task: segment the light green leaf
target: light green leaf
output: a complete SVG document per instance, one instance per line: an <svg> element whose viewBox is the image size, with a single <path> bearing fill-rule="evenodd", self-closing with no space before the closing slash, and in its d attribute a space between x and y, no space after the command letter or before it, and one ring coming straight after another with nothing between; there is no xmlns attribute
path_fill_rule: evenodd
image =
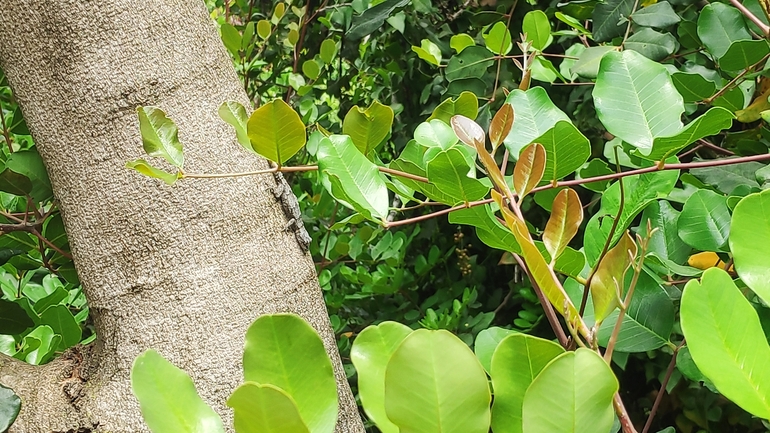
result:
<svg viewBox="0 0 770 433"><path fill-rule="evenodd" d="M692 279L685 287L681 303L681 325L692 357L700 371L713 382L719 392L745 410L761 418L770 419L770 369L766 367L770 355L770 348L756 312L733 282L729 274L718 268L710 268L704 272L701 282Z"/></svg>
<svg viewBox="0 0 770 433"><path fill-rule="evenodd" d="M428 179L442 192L447 195L455 198L456 203L447 203L452 205L462 202L467 203L478 200L486 196L490 188L474 177L468 176L471 169L463 153L456 147L440 152L427 163L427 171Z"/></svg>
<svg viewBox="0 0 770 433"><path fill-rule="evenodd" d="M462 33L453 35L450 39L450 47L455 50L459 54L466 48L470 46L474 46L475 42L473 38L469 35L465 33Z"/></svg>
<svg viewBox="0 0 770 433"><path fill-rule="evenodd" d="M244 107L239 102L233 101L225 101L219 106L218 111L219 116L227 123L235 128L236 136L239 143L245 148L250 151L254 151L248 136L247 129L248 116Z"/></svg>
<svg viewBox="0 0 770 433"><path fill-rule="evenodd" d="M255 152L271 161L282 164L288 160L300 150L306 143L305 126L296 112L281 99L276 99L261 106L251 114L247 123L248 136Z"/></svg>
<svg viewBox="0 0 770 433"><path fill-rule="evenodd" d="M531 142L541 143L546 151L546 165L542 180L557 180L572 173L582 166L590 157L591 149L589 140L569 121L559 120L555 125L542 135ZM517 117L515 124L519 122L521 117ZM513 135L513 130L509 137Z"/></svg>
<svg viewBox="0 0 770 433"><path fill-rule="evenodd" d="M542 10L534 10L529 12L523 17L522 30L527 36L527 40L531 42L534 49L539 50L543 50L548 44L550 38L551 40L551 26L547 16Z"/></svg>
<svg viewBox="0 0 770 433"><path fill-rule="evenodd" d="M526 391L523 404L523 431L527 433L565 433L608 432L613 424L613 411L612 400L619 387L618 381L610 368L598 354L586 348L579 348L574 352L566 352L553 359L538 375Z"/></svg>
<svg viewBox="0 0 770 433"><path fill-rule="evenodd" d="M414 137L415 141L421 145L427 147L437 147L443 150L447 150L459 141L453 130L448 124L440 120L431 120L422 123L415 128Z"/></svg>
<svg viewBox="0 0 770 433"><path fill-rule="evenodd" d="M377 325L372 325L363 330L355 339L350 353L351 359L357 371L359 391L363 407L367 415L377 426L382 433L399 433L398 427L389 420L385 411L385 371L392 354L401 343L412 331L409 327L396 322L384 322Z"/></svg>
<svg viewBox="0 0 770 433"><path fill-rule="evenodd" d="M697 32L699 37L705 45L709 52L718 59L724 56L733 42L739 40L751 40L752 36L746 27L743 16L739 10L735 8L722 3L715 2L707 5L702 9L697 24Z"/></svg>
<svg viewBox="0 0 770 433"><path fill-rule="evenodd" d="M184 157L181 143L178 138L178 129L174 122L159 108L150 106L137 108L143 145L146 154L153 157L162 157L169 163L180 168L184 165Z"/></svg>
<svg viewBox="0 0 770 433"><path fill-rule="evenodd" d="M457 98L453 99L451 97L444 100L434 109L432 115L427 119L428 123L436 118L449 125L451 117L455 115L462 115L471 119L476 119L478 111L478 99L473 92L463 91Z"/></svg>
<svg viewBox="0 0 770 433"><path fill-rule="evenodd" d="M412 46L411 49L422 59L431 64L438 66L441 64L441 51L439 47L428 39L422 39L420 47Z"/></svg>
<svg viewBox="0 0 770 433"><path fill-rule="evenodd" d="M375 100L368 108L364 109L354 105L347 114L343 122L343 134L349 135L356 147L362 154L367 155L383 143L390 133L391 127L393 123L394 113L390 107L382 104Z"/></svg>
<svg viewBox="0 0 770 433"><path fill-rule="evenodd" d="M617 47L609 46L598 46L594 47L587 47L579 56L579 58L575 64L571 68L571 72L585 78L592 79L597 78L602 57L607 53L613 51L617 51Z"/></svg>
<svg viewBox="0 0 770 433"><path fill-rule="evenodd" d="M232 25L228 23L223 23L220 28L221 36L224 44L233 57L239 58L240 54L239 52L241 48L242 43L242 39L240 34L236 28Z"/></svg>
<svg viewBox="0 0 770 433"><path fill-rule="evenodd" d="M24 337L22 345L22 351L25 355L23 359L29 364L36 365L40 365L45 363L52 358L55 352L62 349L58 349L61 345L61 336L55 333L51 327L46 325L42 325L37 327Z"/></svg>
<svg viewBox="0 0 770 433"><path fill-rule="evenodd" d="M490 425L490 406L491 397L485 371L466 344L447 331L419 329L411 333L394 352L385 372L385 407L388 418L400 429L400 433L487 433Z"/></svg>
<svg viewBox="0 0 770 433"><path fill-rule="evenodd" d="M687 259L690 254L691 248L680 239L677 232L678 222L680 216L680 212L673 208L667 200L657 200L650 203L644 210L639 227L646 231L647 224L648 220L652 229L657 229L653 234L649 242L648 248L648 252L656 253L659 257L670 260L678 264L686 263Z"/></svg>
<svg viewBox="0 0 770 433"><path fill-rule="evenodd" d="M272 27L270 21L263 19L257 23L257 33L261 39L267 39L270 35L272 31Z"/></svg>
<svg viewBox="0 0 770 433"><path fill-rule="evenodd" d="M533 336L522 334L514 334L506 337L499 343L492 358L490 374L495 395L492 410L492 428L495 433L524 433L522 422L522 410L526 391L530 385L551 360L564 353L564 349L556 343Z"/></svg>
<svg viewBox="0 0 770 433"><path fill-rule="evenodd" d="M594 308L594 318L596 323L602 323L619 305L624 290L623 283L626 270L632 265L637 253L637 247L633 239L626 230L615 246L609 249L603 259L597 266L596 271L590 285L591 296Z"/></svg>
<svg viewBox="0 0 770 433"><path fill-rule="evenodd" d="M742 281L752 289L765 303L770 304L770 255L767 247L770 243L770 220L767 216L767 209L770 209L770 190L766 190L760 193L751 194L742 199L733 211L731 232L729 237L730 249L734 256L735 268Z"/></svg>
<svg viewBox="0 0 770 433"><path fill-rule="evenodd" d="M610 52L603 56L593 95L598 117L610 133L646 153L651 149L655 138L669 136L679 133L683 127L680 118L684 111L683 97L677 92L665 67L644 57L634 51L629 50L622 52Z"/></svg>
<svg viewBox="0 0 770 433"><path fill-rule="evenodd" d="M349 204L357 211L361 213L369 219L376 221L380 220L387 215L388 207L388 195L385 183L376 165L370 161L358 150L349 136L341 135L333 135L324 138L319 142L317 156L320 171L328 174L332 186L328 186L327 190L334 196L334 190L341 191L350 199Z"/></svg>
<svg viewBox="0 0 770 433"><path fill-rule="evenodd" d="M337 53L337 43L332 39L326 39L321 43L319 55L325 64L331 64L335 57Z"/></svg>
<svg viewBox="0 0 770 433"><path fill-rule="evenodd" d="M190 377L183 371L166 360L154 350L147 350L135 359L131 372L131 384L133 392L139 402L143 418L153 433L177 432L182 433L225 433L220 417L200 398Z"/></svg>
<svg viewBox="0 0 770 433"><path fill-rule="evenodd" d="M270 384L262 385L252 382L246 382L237 388L227 400L227 405L234 409L234 427L238 433L311 433L303 421L291 396L281 389Z"/></svg>
<svg viewBox="0 0 770 433"><path fill-rule="evenodd" d="M333 431L337 417L337 398L336 385L331 363L318 334L301 318L292 314L274 314L259 317L249 328L247 332L243 358L244 380L261 384L269 384L278 387L292 397L305 424L312 433L329 433Z"/></svg>
<svg viewBox="0 0 770 433"><path fill-rule="evenodd" d="M169 173L153 166L143 159L126 162L126 168L132 169L144 175L162 180L169 185L173 185L179 177L179 174Z"/></svg>
<svg viewBox="0 0 770 433"><path fill-rule="evenodd" d="M721 107L712 107L705 113L690 123L679 132L674 135L666 137L658 137L654 138L652 148L646 156L643 149L636 150L633 152L646 159L655 161L664 160L675 154L682 149L700 139L717 134L723 130L730 128L735 117L729 110Z"/></svg>
<svg viewBox="0 0 770 433"><path fill-rule="evenodd" d="M311 80L317 79L320 74L320 67L314 59L310 59L303 62L302 67L303 74Z"/></svg>
<svg viewBox="0 0 770 433"><path fill-rule="evenodd" d="M517 332L518 331L493 326L479 332L474 343L474 352L479 361L487 372L490 373L492 358L494 353L500 342L507 336Z"/></svg>
<svg viewBox="0 0 770 433"><path fill-rule="evenodd" d="M662 29L672 26L680 22L681 18L673 9L668 1L659 1L636 11L631 16L631 21L640 26L651 27Z"/></svg>
<svg viewBox="0 0 770 433"><path fill-rule="evenodd" d="M485 42L487 49L493 53L500 55L507 55L513 47L510 33L504 22L498 22L493 25L488 27L482 32L482 36Z"/></svg>
<svg viewBox="0 0 770 433"><path fill-rule="evenodd" d="M515 115L514 123L510 133L504 140L504 144L513 156L518 156L524 147L550 131L560 121L570 122L569 117L552 102L543 87L535 87L526 91L514 90L508 96L506 103L512 104Z"/></svg>
<svg viewBox="0 0 770 433"><path fill-rule="evenodd" d="M678 221L678 233L680 238L689 245L702 251L720 251L726 246L730 231L730 212L727 206L725 197L707 189L699 189L685 202Z"/></svg>

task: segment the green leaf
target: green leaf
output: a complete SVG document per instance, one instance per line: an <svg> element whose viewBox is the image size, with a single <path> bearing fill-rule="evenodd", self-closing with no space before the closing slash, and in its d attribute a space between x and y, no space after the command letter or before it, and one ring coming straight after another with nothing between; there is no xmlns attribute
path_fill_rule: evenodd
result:
<svg viewBox="0 0 770 433"><path fill-rule="evenodd" d="M596 4L592 15L593 27L593 37L596 42L605 42L617 36L622 36L628 24L626 23L621 23L621 19L629 16L633 10L634 4L634 0L606 0Z"/></svg>
<svg viewBox="0 0 770 433"><path fill-rule="evenodd" d="M597 158L591 160L577 171L576 176L577 179L586 179L613 173L605 161ZM607 187L609 183L609 179L604 181L599 181L582 184L580 186L595 192L603 192Z"/></svg>
<svg viewBox="0 0 770 433"><path fill-rule="evenodd" d="M628 50L623 52L611 52L604 55L593 93L593 97L599 119L610 133L646 153L653 147L653 140L658 137L665 137L679 133L683 127L680 118L684 111L683 99L674 86L665 67L633 51Z"/></svg>
<svg viewBox="0 0 770 433"><path fill-rule="evenodd" d="M251 114L247 123L248 136L255 152L264 157L279 164L283 164L300 150L306 144L306 137L305 126L299 116L290 106L279 98L261 106Z"/></svg>
<svg viewBox="0 0 770 433"><path fill-rule="evenodd" d="M485 76L488 68L494 63L494 58L491 52L483 47L475 46L465 48L461 53L451 57L445 70L445 76L448 81L453 81L466 78L481 78Z"/></svg>
<svg viewBox="0 0 770 433"><path fill-rule="evenodd" d="M522 30L527 36L527 41L532 42L532 47L538 50L543 50L548 44L550 38L551 40L551 27L547 16L542 10L534 10L529 12L523 17Z"/></svg>
<svg viewBox="0 0 770 433"><path fill-rule="evenodd" d="M431 121L421 123L415 130L414 134L414 138L417 143L428 148L437 147L443 150L447 150L457 143L458 139L451 127L446 123L440 120L429 120Z"/></svg>
<svg viewBox="0 0 770 433"><path fill-rule="evenodd" d="M751 194L742 199L733 211L731 232L729 237L730 249L734 256L735 268L742 281L752 289L765 303L770 304L770 268L768 264L770 260L770 251L766 250L770 242L770 221L767 217L767 210L770 206L770 190L766 190L760 193Z"/></svg>
<svg viewBox="0 0 770 433"><path fill-rule="evenodd" d="M263 39L267 39L270 35L272 31L272 27L270 21L266 20L267 19L263 19L257 22L257 33L259 37Z"/></svg>
<svg viewBox="0 0 770 433"><path fill-rule="evenodd" d="M473 38L469 35L465 33L462 33L453 35L450 39L450 47L455 50L459 54L466 48L470 46L474 46L475 42Z"/></svg>
<svg viewBox="0 0 770 433"><path fill-rule="evenodd" d="M512 105L515 113L515 120L511 131L503 142L512 155L518 156L524 147L550 131L560 121L570 122L570 118L551 101L546 91L541 87L535 87L526 91L514 90L508 96L506 102Z"/></svg>
<svg viewBox="0 0 770 433"><path fill-rule="evenodd" d="M679 237L687 244L702 251L720 251L726 246L730 231L730 212L727 206L725 197L709 190L701 189L690 196L684 205L678 221L678 229Z"/></svg>
<svg viewBox="0 0 770 433"><path fill-rule="evenodd" d="M20 412L21 404L21 400L13 391L13 390L2 385L0 385L0 431L6 431L13 423Z"/></svg>
<svg viewBox="0 0 770 433"><path fill-rule="evenodd" d="M357 41L368 35L373 33L380 28L386 19L391 16L396 9L399 9L409 4L409 0L386 0L366 10L361 14L353 17L351 26L344 37L350 41Z"/></svg>
<svg viewBox="0 0 770 433"><path fill-rule="evenodd" d="M767 367L767 361L770 357L770 349L756 312L733 282L729 274L718 268L710 268L704 272L701 282L692 279L685 287L681 302L681 325L692 357L700 371L713 382L719 392L745 410L761 418L770 419L770 371Z"/></svg>
<svg viewBox="0 0 770 433"><path fill-rule="evenodd" d="M631 15L631 21L640 26L651 27L662 29L672 26L680 22L681 18L673 9L668 1L660 1L638 10Z"/></svg>
<svg viewBox="0 0 770 433"><path fill-rule="evenodd" d="M691 73L677 72L671 75L672 81L679 92L683 97L684 102L693 102L705 100L713 95L716 91L716 83L697 73Z"/></svg>
<svg viewBox="0 0 770 433"><path fill-rule="evenodd" d="M44 325L37 327L24 337L23 344L25 348L21 350L25 355L23 359L28 363L34 365L40 365L45 363L52 358L54 354L60 346L61 340L61 335L55 334L50 326Z"/></svg>
<svg viewBox="0 0 770 433"><path fill-rule="evenodd" d="M384 322L377 325L368 326L355 338L350 354L351 360L357 371L359 392L363 407L369 419L373 421L382 433L399 433L398 427L389 420L385 411L385 371L392 354L401 343L412 331L408 326L395 322Z"/></svg>
<svg viewBox="0 0 770 433"><path fill-rule="evenodd" d="M679 132L674 135L666 137L656 137L653 141L652 148L647 156L641 149L633 151L646 159L658 161L666 159L680 150L700 139L717 134L723 130L730 128L735 117L730 111L721 107L713 107L705 113L690 123Z"/></svg>
<svg viewBox="0 0 770 433"><path fill-rule="evenodd" d="M710 53L718 59L724 56L733 42L739 40L751 40L752 36L747 29L741 12L737 9L722 3L715 2L707 5L702 9L697 24L697 31L698 35Z"/></svg>
<svg viewBox="0 0 770 433"><path fill-rule="evenodd" d="M334 40L330 39L326 39L321 43L319 55L325 64L331 64L335 57L337 53L337 44Z"/></svg>
<svg viewBox="0 0 770 433"><path fill-rule="evenodd" d="M27 177L6 168L4 163L0 160L0 191L6 192L15 195L24 196L32 191L33 187L32 181Z"/></svg>
<svg viewBox="0 0 770 433"><path fill-rule="evenodd" d="M150 106L143 107L139 106L137 110L139 118L141 136L146 154L152 157L162 157L169 163L179 168L182 168L184 161L182 146L178 139L178 129L174 122L159 108Z"/></svg>
<svg viewBox="0 0 770 433"><path fill-rule="evenodd" d="M613 411L612 400L619 387L618 381L610 368L598 354L586 348L579 348L574 352L566 352L553 359L538 375L526 391L523 404L523 431L529 433L564 433L609 432L613 423Z"/></svg>
<svg viewBox="0 0 770 433"><path fill-rule="evenodd" d="M52 197L53 193L51 187L49 178L41 157L38 152L36 147L31 148L33 149L16 151L8 156L6 163L7 169L24 176L30 180L32 187L29 193L36 202L42 202Z"/></svg>
<svg viewBox="0 0 770 433"><path fill-rule="evenodd" d="M659 348L667 344L673 329L676 310L669 296L657 280L657 276L653 277L647 271L642 271L639 277L635 291L624 317L616 343L615 350L619 352L644 352ZM619 316L618 309L611 314L604 321L598 332L598 339L601 346L606 347ZM625 279L624 286L628 288L633 277L632 272L628 272Z"/></svg>
<svg viewBox="0 0 770 433"><path fill-rule="evenodd" d="M591 296L593 302L595 323L601 323L619 306L620 297L624 291L623 282L626 271L632 264L637 252L637 247L633 239L626 230L615 246L610 249L598 265L590 286Z"/></svg>
<svg viewBox="0 0 770 433"><path fill-rule="evenodd" d="M493 326L479 332L474 343L474 352L479 361L487 372L490 373L492 358L494 353L500 342L507 336L518 332L513 330Z"/></svg>
<svg viewBox="0 0 770 433"><path fill-rule="evenodd" d="M719 58L719 65L723 70L730 71L739 71L747 68L763 59L770 51L767 40L740 40L732 42L724 55Z"/></svg>
<svg viewBox="0 0 770 433"><path fill-rule="evenodd" d="M234 427L238 433L309 433L310 431L303 421L291 396L281 389L272 385L267 384L263 385L252 382L246 382L237 388L227 400L227 405L234 409Z"/></svg>
<svg viewBox="0 0 770 433"><path fill-rule="evenodd" d="M453 224L462 224L476 227L476 232L481 241L490 247L514 253L520 253L521 249L512 233L501 223L493 213L489 205L477 206L456 211L449 214L449 222Z"/></svg>
<svg viewBox="0 0 770 433"><path fill-rule="evenodd" d="M343 134L349 135L356 147L362 154L367 155L383 143L390 133L394 117L394 112L390 107L382 104L375 100L371 104L368 108L364 109L354 105L347 114L343 122Z"/></svg>
<svg viewBox="0 0 770 433"><path fill-rule="evenodd" d="M767 165L757 162L747 162L720 166L696 168L690 169L690 173L704 183L715 187L725 194L729 194L739 187L744 186L750 188L759 188L760 184L757 181L757 177L756 172Z"/></svg>
<svg viewBox="0 0 770 433"><path fill-rule="evenodd" d="M597 46L595 47L588 47L579 55L579 59L577 61L571 68L571 72L585 78L592 79L597 78L600 66L601 60L606 53L613 51L617 51L617 47L609 46Z"/></svg>
<svg viewBox="0 0 770 433"><path fill-rule="evenodd" d="M334 135L323 138L319 143L317 154L319 170L329 176L330 186L325 185L332 196L336 196L335 191L343 192L348 199L350 207L361 213L369 219L376 221L386 217L388 209L388 195L385 183L376 165L367 159L355 146L349 136L341 135Z"/></svg>
<svg viewBox="0 0 770 433"><path fill-rule="evenodd" d="M449 196L455 198L455 202L446 204L454 205L460 202L467 203L478 200L486 196L490 188L474 177L470 177L471 170L463 153L456 147L440 152L427 163L427 172L428 178L440 191Z"/></svg>
<svg viewBox="0 0 770 433"><path fill-rule="evenodd" d="M35 322L30 318L25 310L17 303L2 299L0 299L0 334L5 335L11 335L20 334L27 329L35 325Z"/></svg>
<svg viewBox="0 0 770 433"><path fill-rule="evenodd" d="M179 177L179 174L169 173L163 170L157 168L151 165L146 161L142 159L126 162L126 168L132 169L144 175L162 180L169 185L173 185Z"/></svg>
<svg viewBox="0 0 770 433"><path fill-rule="evenodd" d="M442 57L440 48L434 43L427 39L422 39L420 47L412 46L411 49L422 59L431 64L438 66L441 64L441 59Z"/></svg>
<svg viewBox="0 0 770 433"><path fill-rule="evenodd" d="M314 59L310 59L303 62L302 67L303 74L311 80L317 79L320 74L320 67Z"/></svg>
<svg viewBox="0 0 770 433"><path fill-rule="evenodd" d="M332 432L336 423L338 408L336 386L331 363L318 334L301 318L292 314L275 314L260 316L249 328L247 332L243 358L244 380L264 384L274 385L287 393L295 402L300 415L310 431L316 433Z"/></svg>
<svg viewBox="0 0 770 433"><path fill-rule="evenodd" d="M493 53L500 55L507 55L513 47L510 33L505 23L503 22L498 22L493 25L488 27L482 32L482 36L485 42L487 49Z"/></svg>
<svg viewBox="0 0 770 433"><path fill-rule="evenodd" d="M190 377L183 371L166 360L154 350L149 349L135 359L131 372L131 384L133 392L139 402L143 418L153 433L177 432L192 433L212 433L225 432L220 417L200 398Z"/></svg>
<svg viewBox="0 0 770 433"><path fill-rule="evenodd" d="M476 119L478 111L478 99L473 92L464 91L455 99L447 98L436 107L431 115L427 120L429 122L435 119L438 119L449 125L451 117L455 115L462 115L471 119Z"/></svg>
<svg viewBox="0 0 770 433"><path fill-rule="evenodd" d="M627 39L624 45L627 49L635 51L654 61L659 61L674 53L678 47L676 39L671 33L661 33L649 28L643 28L635 33Z"/></svg>
<svg viewBox="0 0 770 433"><path fill-rule="evenodd" d="M67 306L63 305L57 305L47 308L40 316L40 323L50 326L56 334L61 335L62 339L59 349L64 350L79 343L82 337L82 332L80 326L77 322Z"/></svg>
<svg viewBox="0 0 770 433"><path fill-rule="evenodd" d="M591 152L590 142L571 122L560 120L555 125L542 135L532 141L542 144L546 151L546 163L543 180L557 180L572 173L582 166L589 159Z"/></svg>
<svg viewBox="0 0 770 433"><path fill-rule="evenodd" d="M680 212L674 209L667 200L657 200L650 203L644 210L639 227L646 228L648 220L652 229L657 229L653 234L649 242L648 248L648 252L656 253L658 257L673 261L678 264L686 263L692 249L680 239L677 232L678 222L680 216Z"/></svg>
<svg viewBox="0 0 770 433"><path fill-rule="evenodd" d="M239 144L249 151L254 151L248 136L247 128L248 116L245 108L238 101L225 101L218 107L218 114L225 122L234 127Z"/></svg>
<svg viewBox="0 0 770 433"><path fill-rule="evenodd" d="M240 51L242 43L242 39L241 35L236 28L232 25L228 23L222 23L220 30L222 39L225 46L232 56L236 57L236 58L240 57Z"/></svg>
<svg viewBox="0 0 770 433"><path fill-rule="evenodd" d="M522 334L514 334L504 338L497 347L492 358L490 374L495 395L492 410L492 430L496 433L524 433L522 422L522 410L526 391L530 385L551 360L564 353L564 349L556 343L533 336Z"/></svg>
<svg viewBox="0 0 770 433"><path fill-rule="evenodd" d="M419 329L413 332L405 339L392 355L385 374L385 407L388 418L404 433L487 433L490 425L490 406L491 396L484 370L467 345L447 331Z"/></svg>

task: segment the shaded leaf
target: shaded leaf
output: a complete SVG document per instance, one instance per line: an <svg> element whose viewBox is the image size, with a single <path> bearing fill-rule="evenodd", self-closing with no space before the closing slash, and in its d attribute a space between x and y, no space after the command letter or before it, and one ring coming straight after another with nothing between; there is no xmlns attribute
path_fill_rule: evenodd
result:
<svg viewBox="0 0 770 433"><path fill-rule="evenodd" d="M551 257L551 263L552 265L565 249L571 240L576 235L583 218L583 211L581 202L576 192L569 188L565 188L558 193L553 203L551 215L545 228L543 235L543 241Z"/></svg>
<svg viewBox="0 0 770 433"><path fill-rule="evenodd" d="M520 199L527 195L534 187L536 187L543 177L546 163L546 152L542 145L534 142L523 149L514 168L513 178L514 188Z"/></svg>
<svg viewBox="0 0 770 433"><path fill-rule="evenodd" d="M249 151L254 151L248 136L247 128L248 116L243 105L236 101L225 101L219 106L218 111L219 116L227 123L234 127L239 144Z"/></svg>
<svg viewBox="0 0 770 433"><path fill-rule="evenodd" d="M684 205L678 221L678 234L683 241L694 248L704 251L719 251L726 245L730 232L730 212L727 206L725 197L707 189L700 189L690 196Z"/></svg>

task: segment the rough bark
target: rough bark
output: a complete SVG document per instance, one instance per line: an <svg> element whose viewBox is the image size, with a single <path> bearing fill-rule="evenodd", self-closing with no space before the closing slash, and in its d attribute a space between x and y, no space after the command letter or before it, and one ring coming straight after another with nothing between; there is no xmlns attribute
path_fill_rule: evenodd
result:
<svg viewBox="0 0 770 433"><path fill-rule="evenodd" d="M126 161L142 156L136 111L138 105L159 105L178 124L188 172L232 172L267 168L266 162L242 152L230 127L217 117L217 106L226 99L249 103L201 0L1 0L0 5L0 64L10 82L47 168L61 210L76 265L99 337L94 347L75 349L47 366L34 367L0 356L0 383L13 387L22 396L23 410L11 431L29 433L60 431L133 432L146 431L128 381L133 358L152 347L191 375L204 399L230 424L231 414L223 402L242 379L241 360L244 337L248 325L260 314L282 311L299 313L319 331L333 360L340 390L339 432L363 432L363 427L342 368L311 258L300 250L269 188L274 185L272 176L211 180L188 180L171 187L123 168Z"/></svg>

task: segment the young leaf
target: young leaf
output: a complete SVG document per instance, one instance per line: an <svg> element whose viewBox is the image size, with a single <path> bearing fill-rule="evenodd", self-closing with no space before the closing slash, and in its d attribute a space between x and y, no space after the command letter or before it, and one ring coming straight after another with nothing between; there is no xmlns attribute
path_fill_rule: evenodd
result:
<svg viewBox="0 0 770 433"><path fill-rule="evenodd" d="M131 372L131 384L133 392L139 402L142 415L150 430L155 433L173 432L188 433L209 432L214 433L225 432L220 417L200 398L190 377L182 370L173 365L154 350L149 349L135 359Z"/></svg>
<svg viewBox="0 0 770 433"><path fill-rule="evenodd" d="M487 433L489 429L491 396L484 369L466 344L448 331L420 329L409 334L390 357L385 374L385 405L387 416L402 432L439 433Z"/></svg>
<svg viewBox="0 0 770 433"><path fill-rule="evenodd" d="M685 287L681 303L681 325L691 355L699 370L714 383L719 392L747 411L761 418L770 419L770 368L766 367L770 356L770 348L755 310L724 270L712 268L704 272L700 283L696 280L690 280Z"/></svg>
<svg viewBox="0 0 770 433"><path fill-rule="evenodd" d="M248 328L243 358L244 378L247 381L273 385L287 392L293 399L304 422L312 432L329 433L333 431L336 421L338 411L336 385L331 363L320 338L313 328L298 316L291 314L262 315Z"/></svg>
<svg viewBox="0 0 770 433"><path fill-rule="evenodd" d="M305 127L299 115L287 104L282 100L276 99L260 107L251 114L247 123L248 136L255 152L271 161L282 164L296 154L306 144L306 136Z"/></svg>
<svg viewBox="0 0 770 433"><path fill-rule="evenodd" d="M429 122L435 119L438 119L449 125L453 115L462 115L470 119L476 119L478 110L478 99L474 93L468 91L464 91L455 99L447 98L436 107L431 115L426 121Z"/></svg>
<svg viewBox="0 0 770 433"><path fill-rule="evenodd" d="M617 307L624 290L623 286L626 271L632 264L632 256L636 257L637 245L626 230L615 247L610 249L600 263L592 280L590 288L593 301L596 324L600 323Z"/></svg>
<svg viewBox="0 0 770 433"><path fill-rule="evenodd" d="M550 38L551 40L551 27L547 16L542 10L534 10L527 13L523 18L522 29L527 36L527 40L531 42L534 49L539 50L543 50L548 44Z"/></svg>
<svg viewBox="0 0 770 433"><path fill-rule="evenodd" d="M244 107L238 101L224 101L218 109L219 116L227 123L235 128L237 140L243 147L250 151L254 151L248 136L247 129L248 116Z"/></svg>
<svg viewBox="0 0 770 433"><path fill-rule="evenodd" d="M422 39L420 47L414 46L411 47L412 51L418 54L419 57L427 62L436 66L440 65L442 56L440 48L434 43L427 39Z"/></svg>
<svg viewBox="0 0 770 433"><path fill-rule="evenodd" d="M366 156L386 139L390 132L394 117L394 112L390 107L382 104L375 100L369 107L365 109L355 106L347 113L343 122L343 134L349 135L356 147Z"/></svg>
<svg viewBox="0 0 770 433"><path fill-rule="evenodd" d="M506 55L513 47L510 33L505 23L500 21L484 29L482 36L485 42L487 49L492 52L499 55Z"/></svg>
<svg viewBox="0 0 770 433"><path fill-rule="evenodd" d="M455 50L459 54L466 48L470 46L474 46L475 42L473 38L469 35L465 33L462 33L453 35L450 39L450 47Z"/></svg>
<svg viewBox="0 0 770 433"><path fill-rule="evenodd" d="M257 23L257 33L261 39L267 39L270 35L272 31L272 27L270 21L263 19Z"/></svg>
<svg viewBox="0 0 770 433"><path fill-rule="evenodd" d="M543 241L551 257L551 266L553 265L572 239L576 234L583 219L583 210L579 197L575 191L569 188L565 188L559 192L553 202L551 215L545 229L543 236Z"/></svg>
<svg viewBox="0 0 770 433"><path fill-rule="evenodd" d="M395 322L383 322L383 323L365 328L355 339L350 353L351 359L358 374L358 383L360 396L364 410L369 418L374 422L382 433L399 433L398 427L389 420L385 411L385 370L392 354L400 344L412 331L408 326Z"/></svg>
<svg viewBox="0 0 770 433"><path fill-rule="evenodd" d="M337 52L337 45L335 41L331 39L325 39L321 44L320 51L319 55L325 64L331 64L335 57Z"/></svg>
<svg viewBox="0 0 770 433"><path fill-rule="evenodd" d="M227 406L234 409L234 428L239 433L310 433L297 410L296 404L289 394L277 387L269 384L263 385L252 382L246 382L237 388L227 400Z"/></svg>
<svg viewBox="0 0 770 433"><path fill-rule="evenodd" d="M729 237L730 249L734 256L735 268L742 281L747 285L766 303L770 304L770 262L770 253L767 248L770 243L770 221L767 217L767 209L770 209L770 190L766 190L761 193L750 194L741 200L733 211L731 232Z"/></svg>
<svg viewBox="0 0 770 433"><path fill-rule="evenodd" d="M503 104L499 111L495 114L489 127L489 136L494 150L500 145L510 132L514 122L514 112L512 106L509 104Z"/></svg>
<svg viewBox="0 0 770 433"><path fill-rule="evenodd" d="M546 156L545 149L539 143L533 143L523 149L514 168L513 178L514 188L520 200L530 192L541 180L545 169L546 161Z"/></svg>
<svg viewBox="0 0 770 433"><path fill-rule="evenodd" d="M564 349L559 345L551 341L524 334L514 334L506 337L500 342L492 357L490 374L495 395L492 410L492 430L496 433L524 433L522 422L522 411L526 390L535 379L551 360L564 353Z"/></svg>
<svg viewBox="0 0 770 433"><path fill-rule="evenodd" d="M137 160L126 162L126 168L132 169L147 176L163 180L167 185L173 185L179 177L179 174L169 173L151 165L143 159L137 159Z"/></svg>
<svg viewBox="0 0 770 433"><path fill-rule="evenodd" d="M566 433L605 432L610 431L613 423L613 397L620 387L617 379L608 365L597 353L585 348L579 348L574 352L567 352L560 355L548 364L534 380L527 390L523 401L523 431L527 433Z"/></svg>
<svg viewBox="0 0 770 433"><path fill-rule="evenodd" d="M159 108L150 106L142 107L137 108L140 125L140 131L144 149L147 155L154 157L161 157L171 164L179 168L182 168L184 161L182 146L178 139L178 129L174 122Z"/></svg>
<svg viewBox="0 0 770 433"><path fill-rule="evenodd" d="M474 121L462 115L456 115L451 118L450 123L451 126L458 138L464 143L473 148L477 148L477 143L481 143L483 148L485 141L485 134L482 128Z"/></svg>
<svg viewBox="0 0 770 433"><path fill-rule="evenodd" d="M414 133L414 138L417 143L428 148L437 147L443 150L447 150L457 143L458 139L451 127L440 120L436 119L424 122L417 126Z"/></svg>

